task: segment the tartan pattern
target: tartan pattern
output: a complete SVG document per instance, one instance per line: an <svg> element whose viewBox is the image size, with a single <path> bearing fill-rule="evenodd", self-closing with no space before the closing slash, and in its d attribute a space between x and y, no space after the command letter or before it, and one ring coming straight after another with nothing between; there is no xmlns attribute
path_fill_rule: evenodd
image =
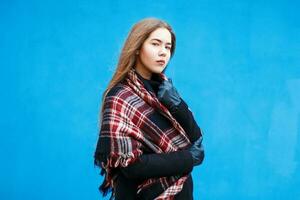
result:
<svg viewBox="0 0 300 200"><path fill-rule="evenodd" d="M102 121L99 139L102 140L102 144L106 143L109 145L103 145L103 148L109 146L109 150L102 150L102 152L107 152L106 159L101 164L102 168L105 169L106 175L105 179L106 187L113 187L116 169L120 167L125 167L132 163L142 155L145 150L155 153L163 153L176 151L185 148L191 144L184 130L164 105L162 105L153 93L146 90L142 82L138 77L134 69L129 71L125 80L116 85L107 95L105 99L102 115ZM165 190L160 196L156 198L157 200L164 199L164 200L173 199L176 194L181 191L187 176L181 177L165 177L149 179L139 185L138 192L150 185L159 182ZM164 74L160 74L161 78L165 80L167 79ZM157 119L160 114L166 119Z"/></svg>
<svg viewBox="0 0 300 200"><path fill-rule="evenodd" d="M186 181L187 177L185 176L181 178L175 183L171 186L166 189L163 193L153 200L172 200L174 198L174 194L176 194L180 192L182 190L184 182Z"/></svg>

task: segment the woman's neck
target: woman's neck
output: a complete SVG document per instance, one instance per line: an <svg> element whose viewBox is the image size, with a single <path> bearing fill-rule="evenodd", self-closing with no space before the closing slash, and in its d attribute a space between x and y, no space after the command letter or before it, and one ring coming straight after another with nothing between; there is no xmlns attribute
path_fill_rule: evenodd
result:
<svg viewBox="0 0 300 200"><path fill-rule="evenodd" d="M137 65L135 68L136 72L145 79L150 80L152 76L152 75L153 74L144 67L139 66L141 65Z"/></svg>

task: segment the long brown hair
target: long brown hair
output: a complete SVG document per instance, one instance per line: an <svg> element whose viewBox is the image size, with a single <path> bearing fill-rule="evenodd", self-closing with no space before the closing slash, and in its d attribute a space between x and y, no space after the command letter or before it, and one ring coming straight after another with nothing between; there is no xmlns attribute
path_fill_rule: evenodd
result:
<svg viewBox="0 0 300 200"><path fill-rule="evenodd" d="M110 90L112 88L118 83L125 78L130 69L136 64L136 53L142 46L144 42L149 36L152 32L159 28L166 28L171 34L171 40L172 44L171 49L171 57L173 56L175 49L176 37L170 25L164 21L154 18L145 18L134 25L131 30L126 40L120 55L117 67L115 72L112 78L109 83L107 88L104 92L102 98L102 105L105 98L107 94Z"/></svg>

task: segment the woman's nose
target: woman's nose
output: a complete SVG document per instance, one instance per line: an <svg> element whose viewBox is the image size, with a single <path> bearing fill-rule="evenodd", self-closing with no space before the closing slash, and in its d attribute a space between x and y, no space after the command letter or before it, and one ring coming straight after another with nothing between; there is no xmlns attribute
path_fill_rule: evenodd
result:
<svg viewBox="0 0 300 200"><path fill-rule="evenodd" d="M161 49L160 47L159 55L162 56L166 56L167 50L166 48L162 47Z"/></svg>

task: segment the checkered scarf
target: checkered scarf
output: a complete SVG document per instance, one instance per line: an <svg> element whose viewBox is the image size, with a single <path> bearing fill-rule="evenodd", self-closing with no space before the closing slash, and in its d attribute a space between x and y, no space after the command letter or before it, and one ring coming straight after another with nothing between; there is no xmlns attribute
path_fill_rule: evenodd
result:
<svg viewBox="0 0 300 200"><path fill-rule="evenodd" d="M105 190L114 187L114 180L116 177L118 168L127 166L136 161L143 153L143 149L149 149L154 153L160 153L173 152L185 148L191 144L184 130L164 105L160 103L154 93L146 90L142 82L138 77L134 69L131 69L123 82L115 86L120 88L117 92L107 95L105 99L102 114L102 120L100 134L95 155L95 164L102 167L102 175L105 174L105 180L100 189ZM164 191L155 200L169 200L173 199L175 195L181 191L187 176L175 176L169 177L153 178L146 180L138 186L138 193L148 186L154 184L160 183ZM166 130L161 130L149 117L149 113L159 112L169 120L172 125ZM163 80L167 79L165 75L161 73L159 75Z"/></svg>

